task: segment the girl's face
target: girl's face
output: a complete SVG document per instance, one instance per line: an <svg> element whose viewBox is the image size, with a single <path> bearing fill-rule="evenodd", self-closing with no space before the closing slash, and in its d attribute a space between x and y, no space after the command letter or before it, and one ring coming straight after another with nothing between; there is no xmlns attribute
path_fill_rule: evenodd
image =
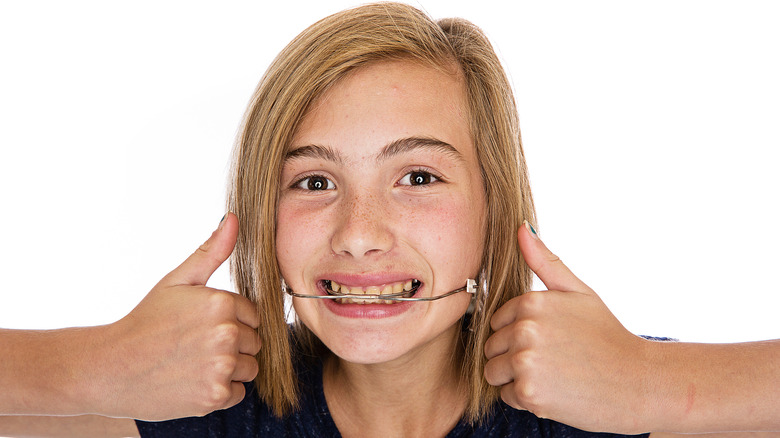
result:
<svg viewBox="0 0 780 438"><path fill-rule="evenodd" d="M409 61L372 63L351 73L318 99L300 125L283 165L277 227L277 257L283 278L296 293L325 295L329 288L377 294L419 284L415 297L437 296L463 286L468 278L476 278L483 249L485 196L478 163L468 127L467 102L462 79ZM347 303L331 300L294 298L294 307L299 318L339 357L353 363L380 363L392 361L436 345L451 347L450 343L471 298L468 293L461 293L433 302Z"/></svg>

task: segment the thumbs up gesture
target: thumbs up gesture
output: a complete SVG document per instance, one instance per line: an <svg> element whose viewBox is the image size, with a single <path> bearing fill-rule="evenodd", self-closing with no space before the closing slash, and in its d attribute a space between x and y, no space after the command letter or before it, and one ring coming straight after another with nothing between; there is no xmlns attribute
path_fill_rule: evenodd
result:
<svg viewBox="0 0 780 438"><path fill-rule="evenodd" d="M237 404L245 396L244 382L252 381L259 370L254 356L260 351L260 342L255 330L260 322L254 303L239 295L205 286L210 276L231 254L237 238L238 224L236 216L229 214L224 217L217 230L185 261L162 279L130 314L110 326L109 334L104 340L111 353L102 356L107 363L95 365L111 371L104 382L95 382L96 391L110 388L114 393L104 394L103 414L150 420L158 420L205 414Z"/></svg>
<svg viewBox="0 0 780 438"><path fill-rule="evenodd" d="M646 341L628 332L613 315L595 292L574 275L544 244L527 222L518 232L520 250L528 264L549 290L528 292L509 301L494 314L490 323L494 333L485 344L485 353L488 359L484 374L489 384L501 387L501 398L515 408L528 410L540 417L549 418L587 430L600 431L643 432L641 418L647 385L640 377L646 374L643 350Z"/></svg>

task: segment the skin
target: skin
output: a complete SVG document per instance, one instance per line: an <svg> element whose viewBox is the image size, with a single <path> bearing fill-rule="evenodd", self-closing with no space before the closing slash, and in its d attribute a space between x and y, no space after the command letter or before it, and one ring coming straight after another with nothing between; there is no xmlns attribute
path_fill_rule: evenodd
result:
<svg viewBox="0 0 780 438"><path fill-rule="evenodd" d="M238 223L235 215L228 214L211 237L177 268L162 279L133 311L120 321L105 326L47 331L3 331L0 342L4 357L1 366L0 379L3 395L0 399L0 411L4 415L25 415L21 417L0 416L0 433L15 436L29 434L48 436L138 436L133 418L158 420L197 415L232 406L243 399L245 392L242 382L254 380L258 369L254 356L261 347L254 329L260 324L253 303L239 295L206 287L207 278L230 256L236 240ZM58 415L75 417L36 417L36 415ZM101 416L74 416L80 414L97 414Z"/></svg>
<svg viewBox="0 0 780 438"><path fill-rule="evenodd" d="M319 100L296 136L293 149L317 145L329 148L331 155L296 154L284 163L278 222L278 259L283 275L296 292L317 294L319 279L337 277L363 287L412 277L422 281L421 296L439 295L460 286L479 269L484 201L477 163L466 127L464 93L460 78L408 62L374 64L355 72ZM517 233L520 252L549 290L526 293L497 310L490 324L495 332L486 345L485 379L501 389L501 397L512 406L584 429L620 432L665 431L780 430L778 410L779 341L724 345L648 342L628 333L591 288L581 282L526 226ZM235 243L238 220L230 213L208 241L159 283L129 316L109 326L41 332L4 330L0 335L1 364L0 433L13 436L138 436L133 420L106 417L165 419L203 414L237 404L244 396L242 381L252 380L257 372L257 316L253 305L241 296L205 287L207 279L230 254ZM294 306L301 320L335 353L323 368L325 393L332 416L344 436L442 436L460 420L466 403L457 376L457 330L470 296L461 293L436 302L411 304L396 311L377 305L338 313L321 300L295 299ZM395 140L412 137L437 138L456 151L428 147L404 148L379 160L376 156ZM310 190L314 174L327 190ZM42 417L33 416L88 414L92 416ZM413 177L424 176L419 185L409 185Z"/></svg>
<svg viewBox="0 0 780 438"><path fill-rule="evenodd" d="M641 342L659 349L634 348L620 349L623 329L591 290L586 289L555 255L524 227L518 234L522 254L550 290L524 295L531 303L517 300L501 309L494 320L497 331L487 347L490 358L485 377L502 387L502 397L512 406L583 428L614 431L655 430L701 431L705 430L776 429L777 392L765 388L775 388L778 359L777 341L724 345ZM31 412L65 415L121 408L115 402L124 402L125 413L149 408L163 396L171 403L153 412L158 415L175 412L193 416L204 409L198 388L179 387L177 392L168 394L165 373L158 374L161 382L140 377L111 403L89 399L80 387L106 372L116 380L122 379L122 370L114 365L100 366L101 357L82 336L70 339L71 330L38 333L18 333L0 338L6 347L11 339L21 340L17 346L2 350L14 357L5 357L3 378L12 376L10 365L24 355L24 372L17 373L22 379L4 381L4 402L18 400L12 408L26 407ZM91 415L49 417L0 415L0 435L11 436L101 437L139 436L132 420ZM389 412L396 407L409 409L410 388L376 375L368 368L366 374L351 374L344 384L330 385L329 406L340 429L359 433L360 418L342 413L354 411L353 406L341 406L363 385L373 385L383 394L398 393L388 400L360 398L368 403L367 410ZM234 242L231 232L217 231L201 249L217 260ZM180 372L191 373L185 359L163 357L157 361L172 381L183 381ZM454 382L443 379L419 379L430 384L415 389L444 395ZM215 353L197 343L190 345L188 359L212 361ZM704 435L708 437L767 437L780 435L772 432L726 432ZM185 270L208 276L213 262L184 263ZM23 378L41 374L50 378L37 380L51 385L32 385ZM429 415L436 420L452 418L452 412L442 409ZM387 375L409 373L401 362L398 369L383 367ZM501 334L517 330L517 336L507 337L508 345L500 347ZM60 374L64 369L74 381L68 384ZM20 384L26 397L13 399ZM681 436L670 433L652 433L653 437ZM599 339L615 339L609 345L598 345ZM503 364L507 365L504 377L496 376ZM638 358L650 362L637 369ZM554 320L559 312L565 315L564 321ZM647 385L648 368L654 377ZM124 344L123 339L113 339L114 344ZM411 425L404 435L413 435ZM616 362L601 360L608 355ZM36 351L48 351L47 355L37 355ZM344 395L332 395L341 388ZM641 411L641 418L629 416ZM61 352L51 348L60 344ZM157 285L165 291L164 281ZM96 381L92 386L107 385ZM414 370L421 377L424 370ZM439 357L443 364L449 358ZM72 360L83 357L79 364Z"/></svg>
<svg viewBox="0 0 780 438"><path fill-rule="evenodd" d="M546 291L530 292L511 300L494 314L491 325L495 332L486 343L485 352L488 359L484 375L491 385L501 386L501 396L509 405L586 430L605 430L626 433L669 431L684 433L701 433L729 431L780 431L778 411L780 396L776 390L780 376L780 341L771 341L731 344L704 344L648 341L627 332L594 291L575 276L528 227L519 229L518 241L525 260L547 287ZM780 436L778 432L744 434L754 436ZM718 436L744 436L735 432L728 432ZM670 433L654 433L653 436L674 436Z"/></svg>
<svg viewBox="0 0 780 438"><path fill-rule="evenodd" d="M318 281L336 278L353 286L382 285L414 278L421 281L420 297L440 295L464 285L467 278L477 276L482 250L484 191L466 117L465 91L461 77L406 61L378 63L363 67L335 85L317 101L297 132L291 150L306 151L313 145L329 149L330 155L296 152L284 164L278 213L277 256L284 279L297 293L318 294ZM335 354L325 367L325 393L337 424L345 435L414 436L429 432L440 436L453 427L464 411L465 397L458 391L456 362L452 360L460 320L469 305L470 295L461 293L435 302L365 306L294 298L294 307L299 317ZM387 146L398 140L412 137L438 139L449 147L408 146L388 155ZM353 313L345 316L335 306L352 306ZM310 190L312 179L323 184L324 190ZM382 417L369 407L381 405ZM412 185L412 178L422 178L423 183Z"/></svg>

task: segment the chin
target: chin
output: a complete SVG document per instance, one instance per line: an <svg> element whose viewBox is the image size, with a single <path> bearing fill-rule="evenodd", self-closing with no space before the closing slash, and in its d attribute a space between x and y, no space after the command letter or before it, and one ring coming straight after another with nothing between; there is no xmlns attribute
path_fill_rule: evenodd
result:
<svg viewBox="0 0 780 438"><path fill-rule="evenodd" d="M390 330L373 330L367 327L366 329L345 331L342 335L337 335L331 331L326 336L316 332L314 333L334 355L347 362L359 364L378 364L392 361L401 357L413 349L420 340L412 339L407 335Z"/></svg>
<svg viewBox="0 0 780 438"><path fill-rule="evenodd" d="M391 362L403 356L403 354L395 353L386 350L366 349L346 349L337 351L331 350L336 357L345 362L362 365L373 365L387 363Z"/></svg>
<svg viewBox="0 0 780 438"><path fill-rule="evenodd" d="M353 330L345 331L343 336L336 336L331 330L324 336L314 332L327 348L339 359L349 363L365 365L379 364L420 359L432 353L437 357L441 355L434 352L449 352L453 347L453 332L459 332L460 319L454 324L447 327L442 326L437 328L419 326L407 331L405 326L395 330L386 328L382 329L366 328L362 330Z"/></svg>

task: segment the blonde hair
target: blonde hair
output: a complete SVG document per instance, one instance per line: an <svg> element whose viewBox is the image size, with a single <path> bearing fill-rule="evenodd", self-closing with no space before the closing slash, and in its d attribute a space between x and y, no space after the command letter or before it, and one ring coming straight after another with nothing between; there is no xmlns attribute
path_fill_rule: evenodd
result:
<svg viewBox="0 0 780 438"><path fill-rule="evenodd" d="M469 396L466 418L473 422L481 420L498 399L498 389L488 385L483 376L485 360L483 346L491 333L489 322L496 309L530 287L531 273L520 256L516 234L524 219L534 224L534 211L521 144L518 117L511 88L501 65L489 41L478 27L463 19L447 19L435 22L422 12L410 6L396 3L376 3L340 12L315 23L295 38L274 60L253 94L234 152L227 208L237 214L240 222L238 241L230 264L237 290L256 303L261 320L259 334L263 346L258 356L260 368L256 383L259 394L279 417L297 409L299 391L292 358L293 350L317 352L321 346L309 330L297 323L291 334L286 321L275 248L276 212L282 163L297 128L313 101L355 68L377 61L407 59L443 70L454 63L460 69L466 85L471 131L486 191L487 207L483 267L489 279L490 292L463 332L464 351L461 377Z"/></svg>

